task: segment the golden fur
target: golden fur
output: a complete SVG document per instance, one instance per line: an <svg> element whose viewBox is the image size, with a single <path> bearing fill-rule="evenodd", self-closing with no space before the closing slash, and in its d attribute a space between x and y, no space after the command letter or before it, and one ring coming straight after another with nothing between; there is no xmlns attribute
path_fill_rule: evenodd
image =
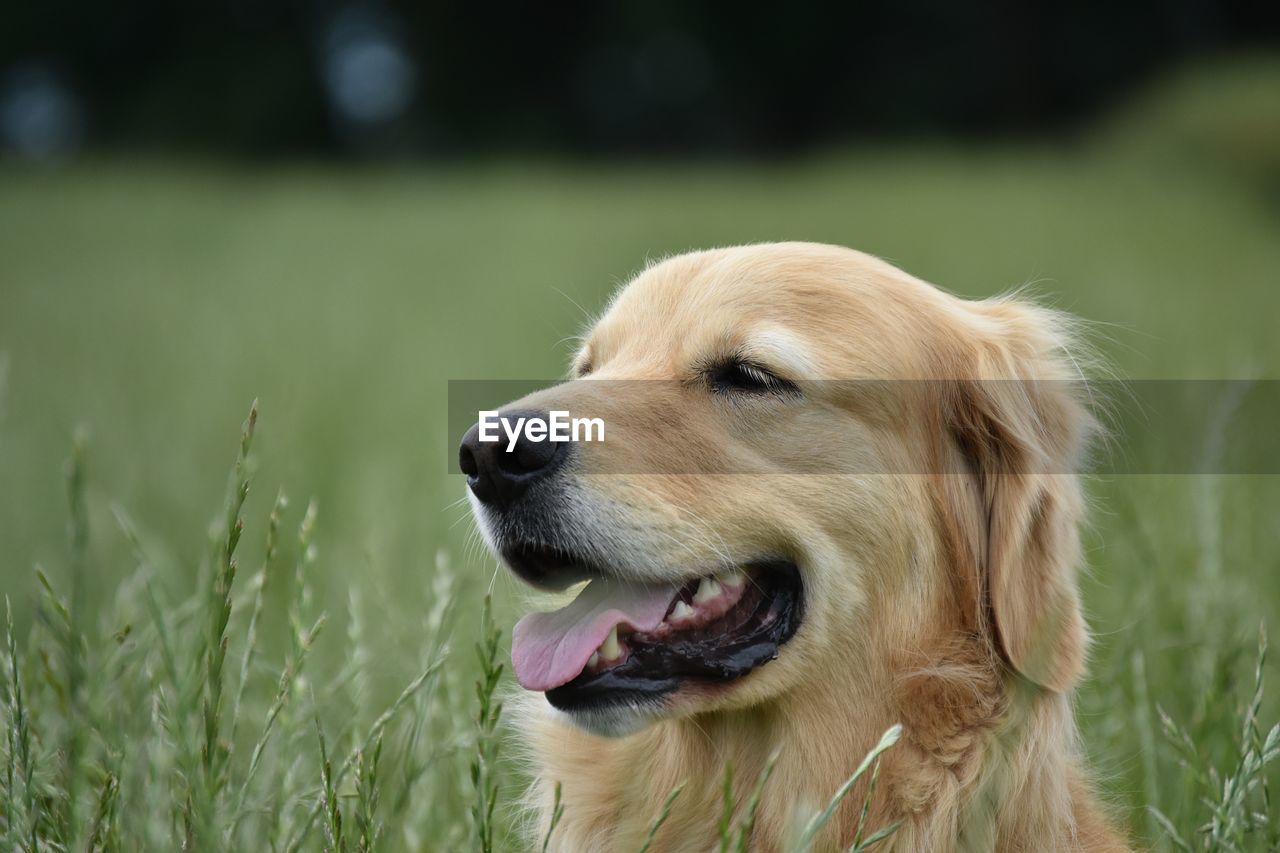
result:
<svg viewBox="0 0 1280 853"><path fill-rule="evenodd" d="M653 849L678 851L715 849L724 763L732 762L740 805L771 752L782 749L760 805L750 849L785 850L799 822L825 804L891 723L903 723L903 739L885 754L867 826L902 823L885 850L1128 850L1089 789L1072 714L1072 692L1081 675L1088 641L1076 589L1083 496L1074 469L1094 424L1068 381L1078 377L1067 318L1016 298L963 301L864 253L829 246L789 243L697 252L652 265L621 291L587 339L574 368L584 379L686 379L699 363L726 349L748 349L792 379L946 380L884 397L826 382L813 392L827 397L792 417L753 421L689 382L652 383L651 400L592 394L593 382L572 382L536 395L538 404L603 414L611 433L601 446L579 445L584 472L621 472L582 485L599 519L626 523L617 569L686 578L693 566L777 551L794 557L805 584L805 619L777 659L722 689L685 691L660 718L626 737L602 737L573 726L536 694L525 694L517 714L536 770L534 836L544 832L554 783L562 783L565 812L551 843L559 851L636 851L671 788L687 783ZM818 849L843 849L851 843L866 790L859 783L820 838ZM799 430L812 436L804 452L850 474L801 474L770 457ZM756 476L635 474L650 457L678 464L684 454L695 464L712 458Z"/></svg>

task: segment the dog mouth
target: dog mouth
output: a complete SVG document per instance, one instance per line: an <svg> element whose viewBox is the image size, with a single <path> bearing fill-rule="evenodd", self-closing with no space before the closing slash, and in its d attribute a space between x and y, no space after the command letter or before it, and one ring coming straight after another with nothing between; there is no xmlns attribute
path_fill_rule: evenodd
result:
<svg viewBox="0 0 1280 853"><path fill-rule="evenodd" d="M589 579L574 601L556 612L527 614L512 630L512 659L516 678L525 689L544 692L550 703L561 710L584 710L611 705L650 702L690 684L713 685L736 680L777 657L781 646L794 635L803 614L802 588L798 568L789 560L765 559L681 583L627 582L554 550L527 548L508 553L508 561L521 577L542 582Z"/></svg>

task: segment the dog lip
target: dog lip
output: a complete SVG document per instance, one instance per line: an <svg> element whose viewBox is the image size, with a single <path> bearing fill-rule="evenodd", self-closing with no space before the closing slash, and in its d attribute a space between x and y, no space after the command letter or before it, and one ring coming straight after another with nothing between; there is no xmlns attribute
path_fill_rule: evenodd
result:
<svg viewBox="0 0 1280 853"><path fill-rule="evenodd" d="M536 542L517 541L505 546L501 549L502 558L512 572L527 583L540 590L558 592L583 581L609 576L591 561L564 549L552 545Z"/></svg>

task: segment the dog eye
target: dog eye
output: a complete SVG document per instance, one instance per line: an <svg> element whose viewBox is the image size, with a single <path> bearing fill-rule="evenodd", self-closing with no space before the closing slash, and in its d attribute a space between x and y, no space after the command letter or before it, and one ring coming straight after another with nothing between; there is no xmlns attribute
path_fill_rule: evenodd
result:
<svg viewBox="0 0 1280 853"><path fill-rule="evenodd" d="M718 394L759 394L788 395L798 394L798 387L793 383L777 376L756 364L735 359L713 368L707 373L712 391Z"/></svg>

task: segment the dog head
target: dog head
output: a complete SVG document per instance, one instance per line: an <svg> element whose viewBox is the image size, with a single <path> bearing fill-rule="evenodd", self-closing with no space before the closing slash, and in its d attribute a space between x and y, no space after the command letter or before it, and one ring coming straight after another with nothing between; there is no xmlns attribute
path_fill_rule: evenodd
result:
<svg viewBox="0 0 1280 853"><path fill-rule="evenodd" d="M1068 352L1067 325L1057 314L1013 300L966 302L852 250L807 244L773 244L694 253L647 268L618 294L575 358L571 381L526 397L503 410L509 420L561 411L602 421L603 442L481 441L474 426L459 449L474 511L487 542L518 576L538 587L560 589L588 582L567 608L525 617L512 634L517 679L589 731L620 735L663 716L760 706L802 690L856 690L857 673L884 672L893 653L947 633L979 638L1006 670L1054 692L1067 690L1079 674L1086 642L1074 577L1081 496L1073 470L1091 427Z"/></svg>

